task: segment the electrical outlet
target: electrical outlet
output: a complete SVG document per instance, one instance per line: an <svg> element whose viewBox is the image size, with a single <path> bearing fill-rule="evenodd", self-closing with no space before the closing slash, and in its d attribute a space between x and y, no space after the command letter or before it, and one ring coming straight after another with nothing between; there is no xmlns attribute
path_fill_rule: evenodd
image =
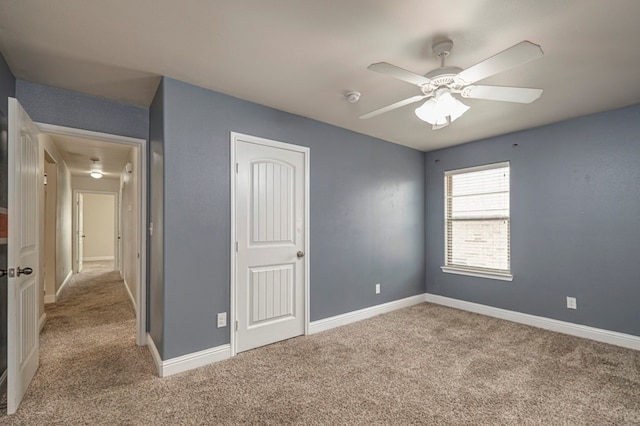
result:
<svg viewBox="0 0 640 426"><path fill-rule="evenodd" d="M577 301L575 297L567 297L567 308L570 309L577 309Z"/></svg>
<svg viewBox="0 0 640 426"><path fill-rule="evenodd" d="M381 290L381 284L379 283L378 282L375 286L375 292L376 294L380 294Z"/></svg>
<svg viewBox="0 0 640 426"><path fill-rule="evenodd" d="M218 328L225 327L227 324L227 313L225 312L221 313L218 313L217 316L217 326Z"/></svg>

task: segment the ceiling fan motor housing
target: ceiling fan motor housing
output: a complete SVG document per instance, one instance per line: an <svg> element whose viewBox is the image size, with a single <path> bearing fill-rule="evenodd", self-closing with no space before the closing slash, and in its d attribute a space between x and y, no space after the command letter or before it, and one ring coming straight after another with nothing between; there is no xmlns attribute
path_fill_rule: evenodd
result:
<svg viewBox="0 0 640 426"><path fill-rule="evenodd" d="M457 67L442 67L429 72L424 76L430 79L430 83L421 87L422 92L426 95L431 93L441 87L447 87L453 90L459 90L462 86L455 81L455 76L463 70Z"/></svg>

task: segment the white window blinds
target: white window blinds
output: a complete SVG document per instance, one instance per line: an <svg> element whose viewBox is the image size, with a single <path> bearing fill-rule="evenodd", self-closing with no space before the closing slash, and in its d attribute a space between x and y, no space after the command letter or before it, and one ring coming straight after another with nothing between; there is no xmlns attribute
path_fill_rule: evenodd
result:
<svg viewBox="0 0 640 426"><path fill-rule="evenodd" d="M445 211L446 227L445 248L446 266L472 270L510 274L510 186L509 163L500 163L478 167L445 172Z"/></svg>

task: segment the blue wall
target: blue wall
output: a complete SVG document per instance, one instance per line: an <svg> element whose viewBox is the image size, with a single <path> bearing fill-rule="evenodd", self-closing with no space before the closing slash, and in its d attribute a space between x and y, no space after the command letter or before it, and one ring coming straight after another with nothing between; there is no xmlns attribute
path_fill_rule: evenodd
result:
<svg viewBox="0 0 640 426"><path fill-rule="evenodd" d="M427 250L426 290L430 293L535 315L636 335L640 335L640 280L637 267L640 246L640 105L569 120L561 123L426 153L426 224ZM511 237L513 282L500 281L441 273L440 268L444 262L443 171L499 161L511 161ZM578 310L566 309L566 296L576 297Z"/></svg>
<svg viewBox="0 0 640 426"><path fill-rule="evenodd" d="M16 96L26 111L35 122L39 122L111 134L144 139L148 139L149 125L149 114L148 109L66 90L29 82L16 80Z"/></svg>
<svg viewBox="0 0 640 426"><path fill-rule="evenodd" d="M0 53L0 111L6 115L8 114L8 97L15 97L15 91L16 81L3 56Z"/></svg>
<svg viewBox="0 0 640 426"><path fill-rule="evenodd" d="M234 131L289 143L310 147L310 318L315 320L422 293L424 289L424 153L201 88L165 77L162 84L164 131L164 331L161 357L166 359L224 344L229 342L229 328L216 328L216 313L229 312L230 264L230 132ZM382 293L376 296L374 289L375 283L382 283ZM151 127L157 126L158 115L151 113Z"/></svg>
<svg viewBox="0 0 640 426"><path fill-rule="evenodd" d="M6 62L3 56L0 54L0 207L7 209L8 189L8 157L7 146L8 129L7 125L8 107L8 97L15 97L15 79ZM0 277L0 375L5 372L7 365L7 313L8 308L7 277ZM7 244L0 244L0 269L7 270Z"/></svg>

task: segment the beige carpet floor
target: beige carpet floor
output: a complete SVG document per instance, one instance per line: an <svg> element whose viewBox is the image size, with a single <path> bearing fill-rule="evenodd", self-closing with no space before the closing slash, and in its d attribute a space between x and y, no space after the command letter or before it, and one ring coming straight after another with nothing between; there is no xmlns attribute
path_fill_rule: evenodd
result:
<svg viewBox="0 0 640 426"><path fill-rule="evenodd" d="M119 275L95 264L71 283L56 306L47 309L48 320L41 338L41 365L17 414L0 419L0 424L31 425L107 424L138 425L209 424L398 424L452 424L481 425L485 424L604 425L640 424L640 352L620 348L426 303L311 336L300 337L244 353L226 361L167 378L158 378L148 349L135 346L135 319Z"/></svg>

